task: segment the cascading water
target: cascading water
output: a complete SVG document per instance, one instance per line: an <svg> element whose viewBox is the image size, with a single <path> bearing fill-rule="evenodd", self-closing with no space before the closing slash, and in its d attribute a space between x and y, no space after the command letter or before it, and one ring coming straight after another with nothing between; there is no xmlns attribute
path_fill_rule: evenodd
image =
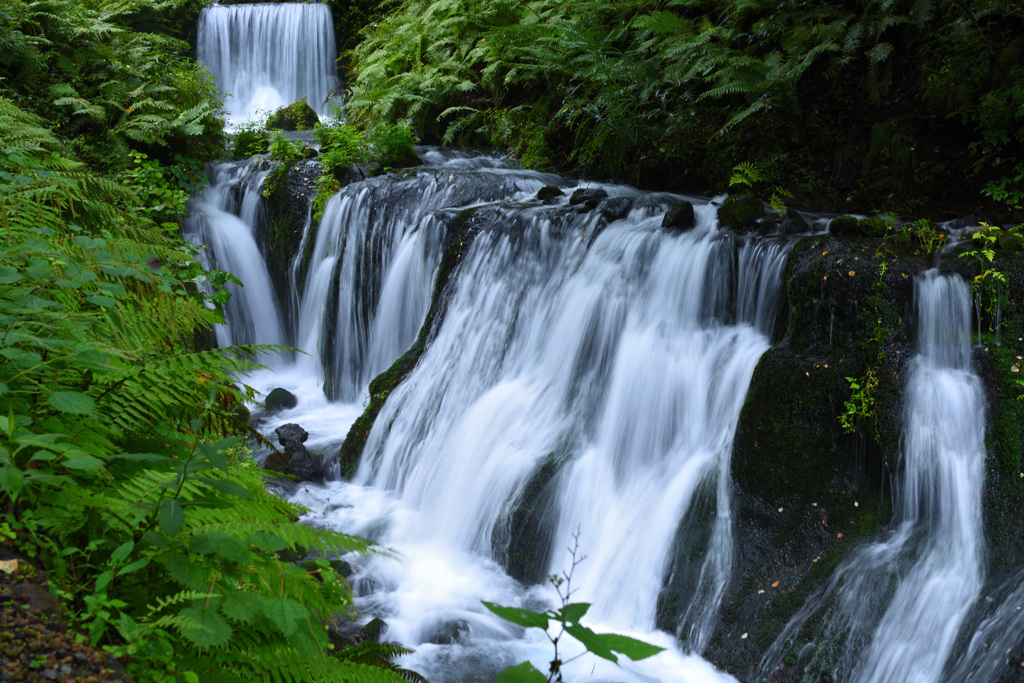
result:
<svg viewBox="0 0 1024 683"><path fill-rule="evenodd" d="M766 656L761 674L766 681L778 663L781 645L794 636L814 611L831 598L835 603L826 640L846 640L844 651L829 655L838 659L838 670L852 672L852 680L865 683L928 682L944 681L943 672L963 620L980 591L983 578L981 492L984 458L984 405L980 381L971 368L970 288L957 276L945 276L932 269L917 278L915 288L918 322L918 354L913 364L906 394L906 427L903 450L904 472L899 494L902 502L901 522L887 540L864 547L836 573L824 597L805 606Z"/></svg>
<svg viewBox="0 0 1024 683"><path fill-rule="evenodd" d="M248 4L206 7L200 15L197 43L197 60L211 71L217 86L228 95L225 105L228 119L233 122L244 122L259 111L270 112L303 98L319 114L327 113L327 97L337 85L334 64L337 56L331 13L326 4L282 3L278 4Z"/></svg>
<svg viewBox="0 0 1024 683"><path fill-rule="evenodd" d="M732 553L727 474L734 428L750 376L768 342L787 249L776 242L751 242L739 247L715 229L713 206L698 207L702 225L690 234L675 237L656 228L665 206L652 197L638 197L631 216L588 240L600 227L601 217L545 208L501 205L480 209L483 226L452 285L443 323L432 332L430 347L411 375L391 393L368 439L355 486L340 482L298 493L298 500L317 511L309 520L368 535L400 550L406 565L385 558L369 562L357 583L368 611L387 615L391 637L421 648L416 662L435 680L462 680L468 664L452 665L450 649L429 645L456 640L475 654L466 659L483 670L498 668L509 655L509 629L481 609L479 600L522 601L524 597L493 561L508 561L510 528L518 511L538 502L523 499L532 480L552 489L543 514L550 518L534 572L558 573L567 560L560 552L579 528L581 549L589 558L577 568L578 599L593 602L593 622L671 643L667 634L653 634L657 600L677 525L697 488L709 483L719 496L719 511L701 578L709 587L692 611L704 639L728 579ZM658 668L713 679L712 669L697 660L665 655L668 661L633 677L659 676ZM522 202L542 184L536 181L516 198ZM739 301L722 301L739 289Z"/></svg>
<svg viewBox="0 0 1024 683"><path fill-rule="evenodd" d="M226 270L244 283L244 288L230 283L226 288L233 294L225 307L225 317L231 324L216 326L218 346L238 344L285 344L287 339L276 294L267 271L259 233L266 230L260 189L268 169L252 168L248 162L220 164L214 171L210 186L202 197L191 200L183 234L190 243L204 246L200 258L205 267Z"/></svg>
<svg viewBox="0 0 1024 683"><path fill-rule="evenodd" d="M350 185L330 201L319 229L302 237L309 244L290 271L302 280L297 329L281 334L309 352L249 381L259 388L305 386L299 406L262 424L265 432L286 421L299 421L311 434L310 447L339 443L356 413L367 382L411 344L429 304L442 241L458 207L477 206L478 233L451 282L442 322L431 331L428 349L411 375L389 395L367 445L355 485L340 481L300 489L295 498L313 510L308 521L366 535L397 549L406 559L373 558L354 579L364 610L387 617L391 638L419 648L411 665L427 671L435 681L458 680L531 656L541 665L549 655L534 635L523 636L482 609L481 600L511 603L550 599L539 586L526 591L501 568L515 552L516 515L531 509L551 520L537 527L539 553L524 571L538 575L561 571L567 560L560 554L578 528L582 554L590 556L577 569L578 600L592 601L591 623L673 645L672 636L654 631L657 603L677 526L699 487L716 492L718 513L698 582L702 589L685 616L694 650L703 646L729 577L732 552L728 471L732 439L746 387L772 327L787 249L783 242L735 238L716 229L713 205L697 206L698 228L676 236L657 228L666 200L623 188L609 189L634 201L631 215L606 228L602 214L528 203L539 188L559 179L483 159L427 155L434 166L410 178L383 177ZM250 228L242 238L217 236L243 222L229 210L242 207L237 186L259 190L258 171L247 177L239 164L221 165L206 198L195 201L190 236L207 242L210 265L222 267L241 258L268 283L263 263L245 244L258 229ZM698 658L673 652L632 668L631 681L666 675L716 681L720 675ZM243 321L275 299L244 290L227 317ZM319 374L338 394L335 404L308 382ZM549 489L545 500L527 500L531 481ZM267 342L258 332L245 341Z"/></svg>

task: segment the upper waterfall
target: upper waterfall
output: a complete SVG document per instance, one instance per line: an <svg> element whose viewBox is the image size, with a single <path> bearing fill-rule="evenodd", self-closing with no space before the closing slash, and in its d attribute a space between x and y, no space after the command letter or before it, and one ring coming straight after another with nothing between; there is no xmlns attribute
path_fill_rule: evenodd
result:
<svg viewBox="0 0 1024 683"><path fill-rule="evenodd" d="M334 64L337 56L330 8L321 4L284 3L280 4L248 4L206 7L200 15L197 44L197 60L210 70L218 87L228 95L225 104L228 119L235 123L246 120L259 111L272 111L302 98L320 115L327 111L326 99L337 83Z"/></svg>

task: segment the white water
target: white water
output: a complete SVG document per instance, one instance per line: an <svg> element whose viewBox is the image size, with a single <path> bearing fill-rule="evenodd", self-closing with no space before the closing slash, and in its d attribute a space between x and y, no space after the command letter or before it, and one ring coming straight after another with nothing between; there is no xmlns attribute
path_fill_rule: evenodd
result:
<svg viewBox="0 0 1024 683"><path fill-rule="evenodd" d="M283 345L286 341L286 331L280 314L281 308L266 268L260 244L262 238L257 234L264 220L260 188L266 171L253 170L247 163L237 164L222 164L215 169L210 186L202 197L193 198L189 205L189 215L184 226L184 236L193 244L206 246L200 253L200 260L207 269L215 268L229 272L244 283L244 288L233 284L226 285L232 296L225 308L225 317L231 324L215 326L218 346L245 344L268 344ZM269 357L263 362L274 362Z"/></svg>
<svg viewBox="0 0 1024 683"><path fill-rule="evenodd" d="M944 276L930 269L915 280L918 353L912 364L905 400L906 420L903 453L903 479L899 488L900 524L886 540L866 546L836 573L824 597L803 608L766 656L763 677L777 664L780 644L793 637L814 611L831 598L835 603L823 639L829 647L845 642L836 654L839 671L851 671L852 680L862 683L933 683L950 680L943 673L966 615L979 595L983 580L983 537L981 503L984 457L984 403L979 379L972 369L970 341L970 289L959 276Z"/></svg>
<svg viewBox="0 0 1024 683"><path fill-rule="evenodd" d="M225 105L228 120L236 124L251 119L259 112L272 112L303 98L320 116L328 112L327 97L338 83L335 73L336 48L330 9L324 4L283 3L279 4L247 4L205 7L200 16L197 41L197 60L211 71L218 88L227 94Z"/></svg>
<svg viewBox="0 0 1024 683"><path fill-rule="evenodd" d="M545 513L553 522L539 532L548 564L532 568L540 574L564 571L572 533L580 529L580 553L589 556L576 570L574 600L595 603L586 623L596 629L629 633L671 648L650 661L597 670L597 680L719 680L722 676L700 658L673 650L674 637L655 630L656 608L675 532L698 486L716 491L719 513L686 625L698 650L706 641L732 567L732 543L727 474L735 424L754 366L768 345L786 252L785 245L767 240L737 244L716 229L714 206L698 206L699 227L687 235L671 235L658 228L665 200L624 188L608 188L636 199L633 213L592 238L599 216L521 204L555 178L509 168L493 160L428 155L435 168L408 180L376 179L350 186L331 200L313 243L293 337L308 353L246 380L264 391L280 385L298 394L299 405L262 423L265 434L285 422L296 421L312 434L307 446L332 451L357 415L367 382L412 344L429 303L442 240L454 213L444 208L504 200L479 210L483 227L452 280L445 314L416 370L390 394L370 436L356 482L301 486L294 498L313 510L306 521L368 536L398 551L401 558L356 559L361 608L388 621L388 637L418 648L407 663L438 683L489 675L528 656L545 670L550 648L540 633L523 633L486 613L480 602L550 604L550 588L521 586L502 570L513 509L531 476L547 460L556 471ZM213 266L241 259L255 272L263 265L246 244L257 230L233 232L242 221L224 211L243 172L238 164L221 166L206 199L196 201L193 239L209 240ZM271 313L273 296L248 293L249 279L228 316L242 321ZM568 671L573 680L591 672L594 658L583 658ZM340 400L328 401L321 379L331 376ZM333 291L337 291L337 313L325 315ZM269 341L257 331L245 341Z"/></svg>

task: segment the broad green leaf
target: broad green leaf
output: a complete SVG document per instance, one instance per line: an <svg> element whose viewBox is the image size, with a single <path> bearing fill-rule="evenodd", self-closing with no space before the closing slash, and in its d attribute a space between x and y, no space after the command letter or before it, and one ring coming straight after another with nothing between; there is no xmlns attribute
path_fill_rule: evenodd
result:
<svg viewBox="0 0 1024 683"><path fill-rule="evenodd" d="M498 683L546 683L547 677L533 666L530 662L524 662L516 666L507 668L498 674L495 680Z"/></svg>
<svg viewBox="0 0 1024 683"><path fill-rule="evenodd" d="M606 645L612 650L634 661L642 660L657 654L664 650L664 648L626 636L615 634L599 634L599 636Z"/></svg>
<svg viewBox="0 0 1024 683"><path fill-rule="evenodd" d="M195 535L190 541L190 551L200 554L219 554L233 562L244 563L250 559L250 553L247 544L240 539L221 532L208 532Z"/></svg>
<svg viewBox="0 0 1024 683"><path fill-rule="evenodd" d="M264 601L262 608L264 614L278 629L284 636L290 636L295 632L301 622L309 617L309 611L305 607L291 598L270 598Z"/></svg>
<svg viewBox="0 0 1024 683"><path fill-rule="evenodd" d="M176 498L163 501L158 514L158 523L162 530L169 536L174 536L183 526L185 519L185 514L183 508Z"/></svg>
<svg viewBox="0 0 1024 683"><path fill-rule="evenodd" d="M127 565L126 565L117 571L117 576L120 576L132 573L148 565L150 560L144 559L142 560L138 560Z"/></svg>
<svg viewBox="0 0 1024 683"><path fill-rule="evenodd" d="M9 495L12 500L17 498L24 487L24 476L21 470L12 465L0 467L0 489Z"/></svg>
<svg viewBox="0 0 1024 683"><path fill-rule="evenodd" d="M548 615L520 608L502 606L483 601L485 607L498 616L505 620L518 625L526 627L536 627L546 630L548 626Z"/></svg>
<svg viewBox="0 0 1024 683"><path fill-rule="evenodd" d="M63 463L65 468L75 470L94 470L102 468L104 464L103 460L90 456L81 456L66 459Z"/></svg>
<svg viewBox="0 0 1024 683"><path fill-rule="evenodd" d="M590 607L590 603L573 603L564 606L559 611L567 623L577 623L586 613Z"/></svg>
<svg viewBox="0 0 1024 683"><path fill-rule="evenodd" d="M250 537L250 543L269 552L277 552L287 547L289 543L278 536L266 531L258 531Z"/></svg>
<svg viewBox="0 0 1024 683"><path fill-rule="evenodd" d="M608 643L604 641L600 634L596 634L588 628L579 624L566 625L565 630L582 644L589 652L612 662L617 662L617 658L613 653Z"/></svg>
<svg viewBox="0 0 1024 683"><path fill-rule="evenodd" d="M104 590L114 578L114 573L108 570L101 573L96 579L94 591L98 592Z"/></svg>
<svg viewBox="0 0 1024 683"><path fill-rule="evenodd" d="M117 300L108 296L98 295L94 295L87 297L87 301L95 305L105 308L112 308L116 306Z"/></svg>
<svg viewBox="0 0 1024 683"><path fill-rule="evenodd" d="M177 623L180 633L201 650L223 646L232 638L233 631L225 619L218 612L215 607L205 608L201 604L182 611Z"/></svg>
<svg viewBox="0 0 1024 683"><path fill-rule="evenodd" d="M226 455L213 444L203 443L199 443L199 451L208 459L210 463L222 471L227 472L227 460Z"/></svg>
<svg viewBox="0 0 1024 683"><path fill-rule="evenodd" d="M231 620L237 623L246 624L250 624L260 617L262 611L258 600L254 599L253 593L241 592L225 593L221 608L224 614Z"/></svg>
<svg viewBox="0 0 1024 683"><path fill-rule="evenodd" d="M79 415L91 415L95 409L95 403L92 397L80 392L64 391L58 391L50 394L47 399L47 403L61 412Z"/></svg>
<svg viewBox="0 0 1024 683"><path fill-rule="evenodd" d="M134 548L134 542L129 540L117 547L111 554L110 561L113 563L118 564L124 561L131 553Z"/></svg>
<svg viewBox="0 0 1024 683"><path fill-rule="evenodd" d="M20 281L22 278L21 274L13 268L5 266L0 266L0 284L11 284Z"/></svg>

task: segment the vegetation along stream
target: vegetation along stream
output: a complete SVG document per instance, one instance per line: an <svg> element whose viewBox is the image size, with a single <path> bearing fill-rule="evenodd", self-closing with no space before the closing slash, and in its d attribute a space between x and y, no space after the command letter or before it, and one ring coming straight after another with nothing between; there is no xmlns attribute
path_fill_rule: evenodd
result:
<svg viewBox="0 0 1024 683"><path fill-rule="evenodd" d="M44 585L62 606L63 626L138 681L732 681L984 682L1024 680L1024 380L1024 188L1023 8L1011 2L803 3L428 0L206 4L197 0L16 0L0 11L0 328L0 560L7 610L26 585ZM0 634L0 681L58 677L68 657L43 637Z"/></svg>

